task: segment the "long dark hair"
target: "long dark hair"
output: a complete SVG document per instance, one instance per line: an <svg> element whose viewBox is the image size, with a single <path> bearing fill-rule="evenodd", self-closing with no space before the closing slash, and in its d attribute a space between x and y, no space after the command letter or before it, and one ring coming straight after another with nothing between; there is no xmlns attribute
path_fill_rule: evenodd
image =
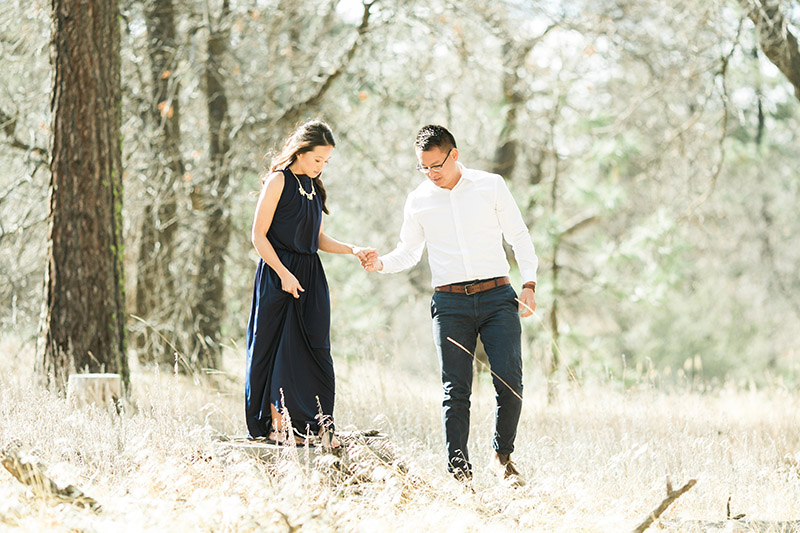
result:
<svg viewBox="0 0 800 533"><path fill-rule="evenodd" d="M297 155L311 151L318 146L335 146L335 141L330 126L321 120L311 120L298 127L286 140L281 150L271 160L269 167L269 174L289 167L296 160ZM329 214L326 204L327 194L320 175L313 182L321 200L323 213ZM263 176L262 183L267 177Z"/></svg>

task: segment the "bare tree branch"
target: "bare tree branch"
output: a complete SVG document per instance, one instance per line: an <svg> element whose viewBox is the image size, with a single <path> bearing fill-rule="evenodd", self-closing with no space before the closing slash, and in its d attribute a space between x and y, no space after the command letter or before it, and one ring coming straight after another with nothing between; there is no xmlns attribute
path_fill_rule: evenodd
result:
<svg viewBox="0 0 800 533"><path fill-rule="evenodd" d="M29 174L24 175L22 176L8 187L0 196L0 204L7 200L14 191L19 187L24 184L28 184L32 182L34 177L40 168L44 165L45 161L40 161L35 164L33 171Z"/></svg>
<svg viewBox="0 0 800 533"><path fill-rule="evenodd" d="M719 160L712 169L712 174L708 188L692 205L689 210L690 214L694 212L697 208L707 200L713 192L722 170L726 155L725 142L728 132L729 112L728 108L729 100L729 95L727 81L727 70L731 59L737 46L743 25L743 20L740 20L736 38L728 54L721 58L721 65L719 73L721 80L721 89L720 94L723 112L720 137L718 142Z"/></svg>
<svg viewBox="0 0 800 533"><path fill-rule="evenodd" d="M0 451L0 463L21 483L29 487L36 496L74 504L98 512L102 509L98 502L84 493L78 488L73 485L61 487L45 474L37 460L30 456L21 452L21 446L12 444Z"/></svg>
<svg viewBox="0 0 800 533"><path fill-rule="evenodd" d="M294 104L287 108L278 120L281 122L287 121L290 123L296 122L303 113L306 108L313 107L319 104L336 79L343 73L351 61L363 40L363 36L368 30L372 7L379 0L373 0L368 2L364 0L363 5L362 19L357 31L357 35L350 47L337 68L328 75L318 88L316 93L302 101Z"/></svg>
<svg viewBox="0 0 800 533"><path fill-rule="evenodd" d="M648 529L669 506L678 498L688 491L696 484L696 480L692 479L679 489L675 490L671 490L671 483L667 480L667 497L652 511L650 513L645 520L632 530L632 533L641 533Z"/></svg>
<svg viewBox="0 0 800 533"><path fill-rule="evenodd" d="M16 234L19 235L24 235L26 232L34 227L47 222L47 217L41 217L30 222L26 224L19 224L7 232L4 227L0 224L0 242L2 242L5 237Z"/></svg>
<svg viewBox="0 0 800 533"><path fill-rule="evenodd" d="M786 77L790 83L794 86L796 99L800 100L800 51L797 38L789 29L786 19L781 10L781 4L779 0L739 0L740 4L747 10L748 15L755 24L758 32L759 45L766 56Z"/></svg>
<svg viewBox="0 0 800 533"><path fill-rule="evenodd" d="M42 160L47 160L49 155L47 150L24 142L16 136L16 117L12 117L0 109L0 128L9 139L8 146L25 151L27 155L35 155Z"/></svg>
<svg viewBox="0 0 800 533"><path fill-rule="evenodd" d="M572 234L576 232L586 226L598 220L598 215L591 215L574 222L570 221L566 228L558 234L559 238L563 238Z"/></svg>

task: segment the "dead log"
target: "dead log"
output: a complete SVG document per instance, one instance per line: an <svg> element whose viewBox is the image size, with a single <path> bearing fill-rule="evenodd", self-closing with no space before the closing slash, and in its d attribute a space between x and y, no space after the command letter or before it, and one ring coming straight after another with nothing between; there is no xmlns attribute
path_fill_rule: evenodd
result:
<svg viewBox="0 0 800 533"><path fill-rule="evenodd" d="M0 451L0 461L7 471L13 475L19 482L29 487L35 496L45 499L74 504L98 512L102 509L100 504L72 484L61 487L45 474L39 462L33 457L22 452L22 447L18 445L11 445Z"/></svg>
<svg viewBox="0 0 800 533"><path fill-rule="evenodd" d="M717 521L699 520L683 520L659 521L659 527L664 531L670 531L681 532L692 531L738 533L772 533L781 532L792 533L800 531L800 520L793 520L783 521L730 519Z"/></svg>
<svg viewBox="0 0 800 533"><path fill-rule="evenodd" d="M405 477L409 474L408 467L398 455L394 446L386 435L377 430L336 431L336 437L342 446L331 451L322 446L303 447L299 446L270 444L263 439L254 439L221 437L217 449L221 456L231 452L243 453L252 456L265 463L274 465L287 460L312 468L323 475L329 482L342 485L354 485L362 483L385 483L389 485L401 486L410 482L418 482L415 476Z"/></svg>
<svg viewBox="0 0 800 533"><path fill-rule="evenodd" d="M633 533L642 533L652 525L658 518L674 501L693 487L696 483L695 479L690 480L682 487L676 490L672 490L672 486L668 478L667 480L667 497L648 515L646 519L635 528L633 529Z"/></svg>
<svg viewBox="0 0 800 533"><path fill-rule="evenodd" d="M274 463L288 457L297 459L306 464L309 459L313 462L317 455L328 452L335 456L341 455L341 451L345 449L351 444L355 442L367 445L376 450L380 449L381 443L387 441L388 436L377 430L367 430L365 431L336 431L336 437L340 440L342 447L337 450L327 450L316 443L316 438L310 441L311 446L307 447L299 444L296 446L268 443L264 438L252 439L241 437L233 437L221 436L217 439L221 448L230 451L239 451L268 463Z"/></svg>

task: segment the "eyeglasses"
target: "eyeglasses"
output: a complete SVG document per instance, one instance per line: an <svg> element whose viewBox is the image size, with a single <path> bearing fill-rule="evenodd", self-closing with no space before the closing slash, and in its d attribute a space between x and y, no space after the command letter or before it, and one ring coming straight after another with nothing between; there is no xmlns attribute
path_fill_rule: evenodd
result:
<svg viewBox="0 0 800 533"><path fill-rule="evenodd" d="M432 172L437 173L441 172L444 165L448 158L450 153L452 152L452 147L448 152L445 158L441 164L427 167L418 164L415 168L419 171L425 174Z"/></svg>

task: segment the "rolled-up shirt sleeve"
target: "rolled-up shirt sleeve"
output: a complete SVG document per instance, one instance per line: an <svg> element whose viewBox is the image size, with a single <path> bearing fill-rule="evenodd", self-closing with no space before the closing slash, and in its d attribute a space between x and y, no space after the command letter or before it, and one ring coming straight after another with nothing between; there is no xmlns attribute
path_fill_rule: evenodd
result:
<svg viewBox="0 0 800 533"><path fill-rule="evenodd" d="M505 240L511 245L518 264L523 282L532 281L537 282L538 260L529 230L525 224L520 211L504 180L500 178L497 183L496 210L501 229Z"/></svg>
<svg viewBox="0 0 800 533"><path fill-rule="evenodd" d="M383 256L380 256L383 266L381 273L393 273L408 269L417 264L421 258L425 243L424 231L422 227L413 215L413 205L412 207L413 195L407 199L404 209L404 218L400 233L400 240L393 251Z"/></svg>

